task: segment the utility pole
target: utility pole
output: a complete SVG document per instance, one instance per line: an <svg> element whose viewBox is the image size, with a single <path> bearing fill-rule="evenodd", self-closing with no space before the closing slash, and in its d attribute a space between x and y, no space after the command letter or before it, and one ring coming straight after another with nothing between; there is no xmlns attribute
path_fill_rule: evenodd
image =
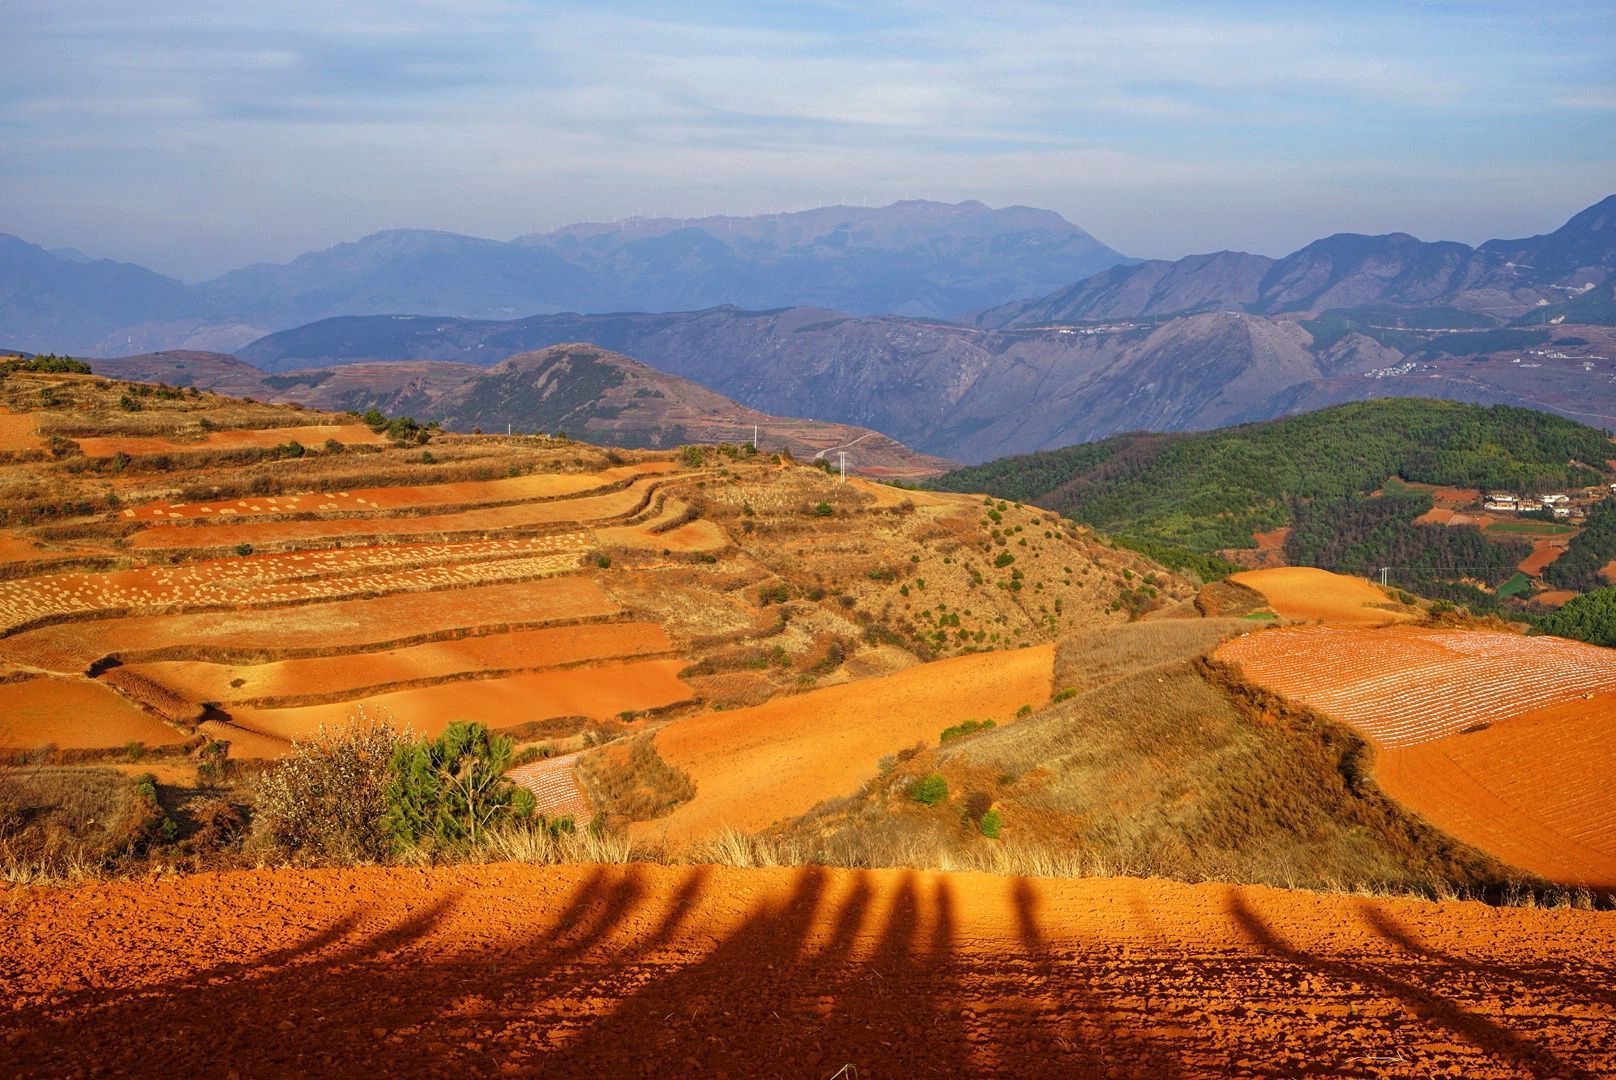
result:
<svg viewBox="0 0 1616 1080"><path fill-rule="evenodd" d="M1386 587L1388 584L1388 577L1389 567L1382 567L1380 570L1380 575L1381 579L1380 583L1382 587Z"/></svg>
<svg viewBox="0 0 1616 1080"><path fill-rule="evenodd" d="M847 455L844 449L837 451L840 464L840 482L845 483L846 479L846 463Z"/></svg>

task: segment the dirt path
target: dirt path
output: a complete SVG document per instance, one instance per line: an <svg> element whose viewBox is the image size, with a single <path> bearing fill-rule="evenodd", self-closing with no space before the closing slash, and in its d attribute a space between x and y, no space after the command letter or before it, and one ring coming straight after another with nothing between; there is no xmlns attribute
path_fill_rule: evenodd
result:
<svg viewBox="0 0 1616 1080"><path fill-rule="evenodd" d="M850 793L876 773L878 759L920 741L935 744L943 728L966 718L1009 722L1020 705L1040 706L1050 697L1055 646L1046 645L1011 651L969 655L916 666L891 675L775 699L757 707L712 713L677 721L657 735L656 747L666 760L689 773L696 786L696 797L666 817L635 826L644 835L681 842L716 832L726 825L749 832L808 810L821 801Z"/></svg>
<svg viewBox="0 0 1616 1080"><path fill-rule="evenodd" d="M849 1064L868 1080L894 1076L1338 1076L1593 1077L1616 1068L1616 914L1514 910L1125 879L1039 881L925 872L499 865L435 870L258 871L8 894L7 933L0 936L0 1074L180 1076L447 1075L830 1077Z"/></svg>

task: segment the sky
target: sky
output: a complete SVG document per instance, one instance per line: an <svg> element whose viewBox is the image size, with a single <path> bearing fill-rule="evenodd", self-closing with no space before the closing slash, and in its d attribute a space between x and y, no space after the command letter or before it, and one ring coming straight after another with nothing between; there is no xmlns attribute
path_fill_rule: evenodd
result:
<svg viewBox="0 0 1616 1080"><path fill-rule="evenodd" d="M584 220L783 211L836 203L876 205L908 197L1052 208L1127 255L1168 258L1226 247L1279 256L1329 232L1397 232L1469 242L1548 231L1616 188L1616 6L1608 0L1548 4L1408 2L939 3L922 0L553 3L518 0L345 0L338 4L251 0L0 0L0 228L36 243L140 263L190 281L396 227L436 228L502 239Z"/></svg>

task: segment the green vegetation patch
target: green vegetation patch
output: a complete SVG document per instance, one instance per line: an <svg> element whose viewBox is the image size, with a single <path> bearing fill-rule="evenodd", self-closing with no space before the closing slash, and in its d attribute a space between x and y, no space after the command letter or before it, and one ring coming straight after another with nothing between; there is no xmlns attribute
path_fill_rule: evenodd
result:
<svg viewBox="0 0 1616 1080"><path fill-rule="evenodd" d="M1603 587L1571 600L1537 622L1536 632L1583 641L1606 647L1616 647L1616 587Z"/></svg>
<svg viewBox="0 0 1616 1080"><path fill-rule="evenodd" d="M1099 442L999 460L949 473L933 482L941 490L991 493L1060 511L1097 528L1201 552L1254 546L1253 533L1293 523L1293 506L1309 500L1365 496L1386 486L1388 476L1422 484L1521 490L1579 486L1602 482L1610 444L1604 431L1529 409L1413 399L1381 399L1255 424L1196 434L1119 436Z"/></svg>
<svg viewBox="0 0 1616 1080"><path fill-rule="evenodd" d="M1565 553L1545 568L1543 577L1556 587L1587 592L1601 587L1607 583L1599 576L1599 571L1616 556L1616 502L1607 500L1591 508L1583 528L1571 541Z"/></svg>

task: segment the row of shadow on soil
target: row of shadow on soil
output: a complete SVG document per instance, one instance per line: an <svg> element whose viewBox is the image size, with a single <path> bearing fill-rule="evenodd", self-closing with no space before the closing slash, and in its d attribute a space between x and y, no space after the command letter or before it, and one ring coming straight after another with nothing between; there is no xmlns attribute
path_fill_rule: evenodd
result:
<svg viewBox="0 0 1616 1080"><path fill-rule="evenodd" d="M1060 1075L1195 1076L1282 1044L1293 1064L1269 1072L1314 1071L1343 1076L1382 1075L1397 1043L1355 1047L1326 1021L1298 1022L1299 981L1328 982L1334 999L1392 1003L1420 1024L1419 1038L1517 1076L1592 1077L1612 1061L1580 1062L1461 1002L1521 994L1540 1005L1578 1003L1607 1014L1583 1023L1601 1027L1616 1018L1612 971L1577 977L1555 968L1472 961L1423 946L1374 903L1362 904L1361 918L1382 939L1371 958L1316 955L1289 944L1234 888L1227 897L1230 940L1187 949L1164 942L1050 941L1040 926L1037 895L1025 881L1008 881L1017 947L959 947L954 889L946 877L903 875L895 887L854 872L850 889L815 867L799 871L788 900L756 907L729 935L704 941L693 916L713 885L708 868L689 868L668 900L654 894L642 867L599 868L558 916L536 919L530 936L477 940L483 924L475 893L441 894L378 930L376 912L359 907L295 945L243 963L223 962L166 982L116 990L79 986L51 1001L0 1015L0 1075L51 1075L93 1071L135 1075L533 1074L558 1077L656 1075L828 1077L853 1064L862 1075ZM1233 1001L1219 1025L1173 1018L1193 1005L1212 1011ZM1131 916L1164 927L1172 913L1147 911L1139 901Z"/></svg>

